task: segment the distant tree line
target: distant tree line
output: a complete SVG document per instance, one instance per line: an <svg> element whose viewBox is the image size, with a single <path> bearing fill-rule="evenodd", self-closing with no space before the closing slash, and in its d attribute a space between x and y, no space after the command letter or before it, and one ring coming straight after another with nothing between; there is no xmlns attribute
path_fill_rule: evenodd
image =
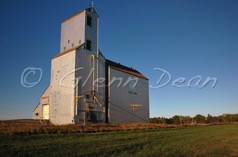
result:
<svg viewBox="0 0 238 157"><path fill-rule="evenodd" d="M167 118L161 117L150 118L150 123L163 124L178 124L176 125L183 124L188 124L205 123L214 123L231 122L238 122L238 114L225 114L217 116L213 116L209 114L206 116L200 115L202 114L197 114L197 115L193 117L187 116L182 116L176 115L171 118Z"/></svg>

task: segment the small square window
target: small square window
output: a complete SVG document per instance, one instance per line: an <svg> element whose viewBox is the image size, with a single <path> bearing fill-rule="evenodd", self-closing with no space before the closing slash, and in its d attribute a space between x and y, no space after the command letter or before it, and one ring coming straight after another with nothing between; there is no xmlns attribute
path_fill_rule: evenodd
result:
<svg viewBox="0 0 238 157"><path fill-rule="evenodd" d="M87 16L87 25L91 27L92 25L92 18L89 16Z"/></svg>
<svg viewBox="0 0 238 157"><path fill-rule="evenodd" d="M92 46L92 42L89 40L87 40L86 43L86 48L87 50L91 50Z"/></svg>

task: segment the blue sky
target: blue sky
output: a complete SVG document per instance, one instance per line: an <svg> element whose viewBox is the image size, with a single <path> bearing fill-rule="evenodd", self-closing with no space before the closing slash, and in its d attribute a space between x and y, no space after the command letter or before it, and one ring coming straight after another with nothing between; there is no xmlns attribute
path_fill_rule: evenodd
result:
<svg viewBox="0 0 238 157"><path fill-rule="evenodd" d="M238 32L238 1L234 0L166 0L162 1L154 0L116 0L112 1L100 0L94 0L95 8L100 17L100 49L106 57L115 61L137 69L144 74L150 79L149 84L155 86L162 74L161 71L155 71L154 68L160 68L169 72L172 79L170 83L162 88L150 89L150 116L155 117L159 116L170 117L174 115L185 115L194 116L199 113L205 115L209 113L213 115L219 115L225 113L238 113ZM1 50L0 55L1 60L0 65L0 71L1 75L0 80L0 119L27 118L31 118L32 112L35 107L38 103L41 94L48 85L50 80L50 72L51 60L59 51L61 22L76 13L88 7L91 1L66 0L49 1L43 0L0 0L0 46ZM22 72L28 67L34 67L41 68L43 72L42 79L37 86L30 88L23 87L20 80ZM180 77L186 78L184 85L192 78L199 75L202 77L202 83L209 77L214 77L218 80L214 89L210 84L200 89L197 87L174 87L171 82ZM39 76L35 75L31 78L33 82ZM161 83L166 82L166 76Z"/></svg>

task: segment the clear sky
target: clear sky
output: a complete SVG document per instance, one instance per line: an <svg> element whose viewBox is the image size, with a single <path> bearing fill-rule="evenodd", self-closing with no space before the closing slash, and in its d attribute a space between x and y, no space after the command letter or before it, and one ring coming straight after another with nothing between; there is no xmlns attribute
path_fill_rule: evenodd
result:
<svg viewBox="0 0 238 157"><path fill-rule="evenodd" d="M199 113L205 115L209 114L218 115L225 113L238 113L238 8L238 0L166 0L162 1L156 0L94 0L94 6L100 17L100 49L107 58L137 69L149 78L149 86L158 86L157 82L162 76L162 70L152 70L158 68L165 70L171 75L171 82L163 87L155 89L150 88L150 117L181 115L194 116ZM91 1L69 0L0 0L0 75L0 119L31 118L33 110L40 100L40 96L50 82L50 72L51 60L59 51L61 22L76 13L88 7ZM27 67L41 68L43 73L41 81L34 88L26 88L21 85L21 75ZM200 85L209 77L218 79L214 89L211 83L201 89L196 86L190 87L176 87L171 83L181 76L186 79L182 85L187 85L188 81L195 77L189 84L194 86L199 80L197 76L201 76ZM35 81L39 78L39 74L31 75L28 81ZM168 75L164 75L159 85L163 84L168 81Z"/></svg>

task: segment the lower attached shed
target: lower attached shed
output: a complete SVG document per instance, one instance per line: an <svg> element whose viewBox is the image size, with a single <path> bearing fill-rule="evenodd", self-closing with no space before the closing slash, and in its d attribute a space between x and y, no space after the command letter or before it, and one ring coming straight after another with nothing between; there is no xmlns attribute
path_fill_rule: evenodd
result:
<svg viewBox="0 0 238 157"><path fill-rule="evenodd" d="M33 112L33 119L40 119L49 120L50 118L49 119L50 115L49 117L50 111L50 102L49 100L51 88L52 87L48 86L41 96L40 98L40 102L36 107Z"/></svg>

